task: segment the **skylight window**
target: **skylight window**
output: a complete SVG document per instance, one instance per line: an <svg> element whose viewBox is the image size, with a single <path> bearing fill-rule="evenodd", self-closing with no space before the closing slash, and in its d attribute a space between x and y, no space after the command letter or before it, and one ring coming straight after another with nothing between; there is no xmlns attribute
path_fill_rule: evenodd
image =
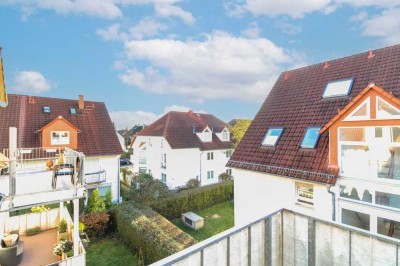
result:
<svg viewBox="0 0 400 266"><path fill-rule="evenodd" d="M43 112L46 113L50 113L50 107L46 106L43 107Z"/></svg>
<svg viewBox="0 0 400 266"><path fill-rule="evenodd" d="M335 97L344 96L348 95L351 90L354 79L352 78L348 78L350 79L345 79L333 81L328 82L326 86L325 90L323 94L323 98L328 98Z"/></svg>
<svg viewBox="0 0 400 266"><path fill-rule="evenodd" d="M76 115L76 109L74 108L70 108L70 112L72 115Z"/></svg>
<svg viewBox="0 0 400 266"><path fill-rule="evenodd" d="M262 145L269 146L275 146L277 143L283 131L283 128L270 128L266 134L263 140Z"/></svg>
<svg viewBox="0 0 400 266"><path fill-rule="evenodd" d="M318 140L319 136L320 127L309 127L306 132L301 144L301 147L304 148L309 148L314 149Z"/></svg>

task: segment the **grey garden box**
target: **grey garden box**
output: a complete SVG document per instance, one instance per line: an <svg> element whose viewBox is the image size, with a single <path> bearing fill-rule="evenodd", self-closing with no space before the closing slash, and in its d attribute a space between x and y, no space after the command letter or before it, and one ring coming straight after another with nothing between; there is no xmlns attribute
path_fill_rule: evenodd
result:
<svg viewBox="0 0 400 266"><path fill-rule="evenodd" d="M192 212L187 212L182 214L182 220L184 224L195 230L197 230L203 227L204 227L204 218Z"/></svg>

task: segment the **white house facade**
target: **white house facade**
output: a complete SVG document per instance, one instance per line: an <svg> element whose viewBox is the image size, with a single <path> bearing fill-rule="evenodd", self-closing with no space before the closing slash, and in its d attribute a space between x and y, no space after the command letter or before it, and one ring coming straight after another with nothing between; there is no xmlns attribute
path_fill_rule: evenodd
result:
<svg viewBox="0 0 400 266"><path fill-rule="evenodd" d="M398 45L282 73L227 165L235 169L235 225L241 225L279 209L284 208L326 220L332 220L390 238L400 239L400 86L400 77L396 71L400 57L400 46ZM385 72L376 71L384 66Z"/></svg>
<svg viewBox="0 0 400 266"><path fill-rule="evenodd" d="M133 153L131 160L133 163L133 168L135 173L145 172L167 184L170 189L174 189L185 186L188 180L193 179L200 181L200 186L214 184L219 181L218 176L222 173L227 173L232 174L231 168L227 168L226 164L232 152L229 130L224 122L209 114L198 114L191 112L170 112L137 134L132 143Z"/></svg>

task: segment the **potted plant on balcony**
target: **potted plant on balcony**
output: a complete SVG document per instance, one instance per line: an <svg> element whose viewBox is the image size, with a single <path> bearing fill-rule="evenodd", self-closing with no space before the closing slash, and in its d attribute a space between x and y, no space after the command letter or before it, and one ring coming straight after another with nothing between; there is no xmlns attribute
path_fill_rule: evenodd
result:
<svg viewBox="0 0 400 266"><path fill-rule="evenodd" d="M53 253L56 257L57 255L58 260L62 260L62 255L63 251L61 247L61 243L59 243L55 245L53 251Z"/></svg>
<svg viewBox="0 0 400 266"><path fill-rule="evenodd" d="M66 258L69 256L67 255L71 250L72 252L73 246L73 242L69 240L65 240L60 242L62 251L63 251L63 257Z"/></svg>
<svg viewBox="0 0 400 266"><path fill-rule="evenodd" d="M59 224L57 240L60 241L60 240L64 240L68 239L68 235L67 228L68 226L66 221L64 218L60 220Z"/></svg>

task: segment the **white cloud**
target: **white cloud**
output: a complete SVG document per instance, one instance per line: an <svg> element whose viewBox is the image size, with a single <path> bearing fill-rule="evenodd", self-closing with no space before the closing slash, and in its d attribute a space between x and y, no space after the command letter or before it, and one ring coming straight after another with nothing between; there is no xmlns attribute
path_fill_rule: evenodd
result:
<svg viewBox="0 0 400 266"><path fill-rule="evenodd" d="M400 8L395 8L391 9L385 10L375 16L371 18L365 19L361 22L361 26L363 35L372 37L376 37L381 38L382 43L386 45L396 44L400 42Z"/></svg>
<svg viewBox="0 0 400 266"><path fill-rule="evenodd" d="M258 27L258 23L256 22L252 22L247 29L241 31L241 34L246 37L251 38L255 38L259 37L260 33L261 33L261 29Z"/></svg>
<svg viewBox="0 0 400 266"><path fill-rule="evenodd" d="M3 0L0 4L7 5L21 6L22 18L24 21L38 9L52 10L59 14L82 14L95 17L99 17L107 19L114 19L122 17L123 15L122 7L133 5L153 5L158 16L166 17L175 16L181 18L186 24L193 24L195 20L193 16L190 12L184 10L176 4L183 0Z"/></svg>
<svg viewBox="0 0 400 266"><path fill-rule="evenodd" d="M108 27L103 29L97 29L96 32L103 40L108 41L117 41L126 39L126 35L120 32L120 25L118 24L113 24Z"/></svg>
<svg viewBox="0 0 400 266"><path fill-rule="evenodd" d="M191 110L191 108L186 106L176 105L165 106L164 111L160 114L156 114L151 112L137 111L122 111L110 112L110 116L112 121L114 122L117 129L125 129L126 127L130 128L137 124L143 124L148 125L154 122L161 117L167 113L171 111L180 111L185 112ZM205 111L201 110L199 111L194 111L197 113L205 113Z"/></svg>
<svg viewBox="0 0 400 266"><path fill-rule="evenodd" d="M300 33L301 31L302 33L302 27L293 23L290 23L287 19L283 19L281 20L276 22L275 27L279 28L283 32L290 35L295 35Z"/></svg>
<svg viewBox="0 0 400 266"><path fill-rule="evenodd" d="M158 35L160 31L163 31L167 29L166 25L157 21L152 18L145 18L141 20L140 20L138 24L130 28L129 31L130 36L134 39L142 39L145 37L152 37Z"/></svg>
<svg viewBox="0 0 400 266"><path fill-rule="evenodd" d="M207 35L204 41L195 41L191 40L183 41L163 39L157 39L125 42L125 52L128 59L133 60L146 60L150 65L143 71L133 68L127 70L120 75L120 81L143 90L158 94L176 94L197 102L207 99L234 99L254 101L258 102L263 100L275 82L281 70L304 64L304 57L283 49L277 46L269 40L264 38L255 38L249 39L241 37L235 37L224 32L214 32Z"/></svg>
<svg viewBox="0 0 400 266"><path fill-rule="evenodd" d="M39 94L50 90L53 86L40 72L34 71L21 71L19 72L18 72L15 78L13 90L20 93L34 93Z"/></svg>

